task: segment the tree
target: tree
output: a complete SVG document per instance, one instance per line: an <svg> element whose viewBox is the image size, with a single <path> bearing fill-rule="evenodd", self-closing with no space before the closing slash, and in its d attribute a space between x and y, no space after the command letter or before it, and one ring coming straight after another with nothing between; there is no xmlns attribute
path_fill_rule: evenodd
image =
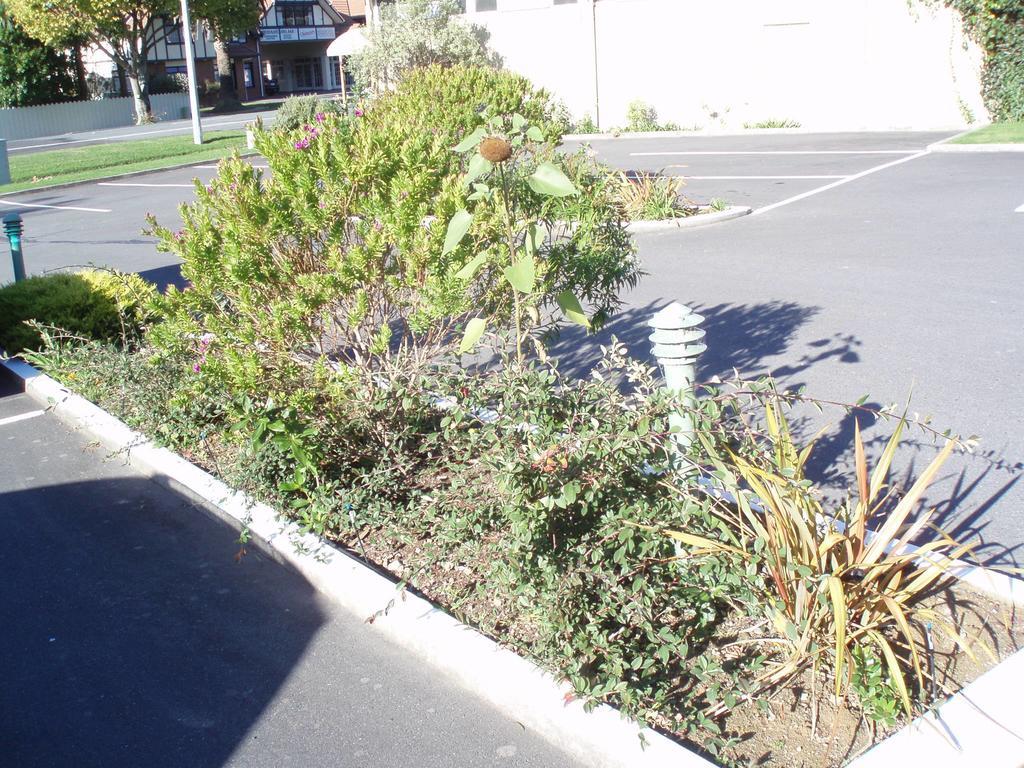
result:
<svg viewBox="0 0 1024 768"><path fill-rule="evenodd" d="M228 40L237 35L245 33L257 27L264 12L263 0L205 0L196 6L198 15L204 19L213 36L219 86L217 108L221 110L237 105L238 101L234 88L232 61L228 52Z"/></svg>
<svg viewBox="0 0 1024 768"><path fill-rule="evenodd" d="M132 92L137 123L145 123L152 119L146 73L151 52L176 24L180 6L178 0L6 0L14 17L30 35L55 46L63 40L80 39L93 44L108 55L124 72ZM259 0L197 0L192 6L196 17L202 19L213 29L235 33L254 26L259 17Z"/></svg>
<svg viewBox="0 0 1024 768"><path fill-rule="evenodd" d="M0 108L30 106L72 100L78 96L74 74L74 63L64 52L30 37L14 20L0 3Z"/></svg>
<svg viewBox="0 0 1024 768"><path fill-rule="evenodd" d="M446 67L460 64L498 67L501 62L500 57L488 48L489 32L483 26L467 24L455 17L462 13L461 3L456 0L399 0L392 4L379 6L379 21L367 29L368 47L352 57L355 76L360 87L378 90L394 86L408 70L437 64Z"/></svg>
<svg viewBox="0 0 1024 768"><path fill-rule="evenodd" d="M28 33L47 43L55 45L60 41L78 37L93 44L108 55L125 73L132 92L137 122L143 123L152 120L148 91L145 78L149 54L170 29L169 25L156 23L157 19L175 16L177 4L174 0L7 0L11 12Z"/></svg>

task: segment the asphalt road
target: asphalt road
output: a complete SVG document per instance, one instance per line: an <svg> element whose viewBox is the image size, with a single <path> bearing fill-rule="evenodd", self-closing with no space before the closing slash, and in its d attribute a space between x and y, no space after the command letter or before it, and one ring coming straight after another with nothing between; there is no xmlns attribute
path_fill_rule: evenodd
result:
<svg viewBox="0 0 1024 768"><path fill-rule="evenodd" d="M979 534L989 554L1016 560L1024 537L1024 488L1018 483L1024 463L1024 406L1016 396L1021 370L1023 214L1014 212L1024 201L1024 153L968 154L926 153L926 147L949 133L860 133L621 139L592 142L601 160L624 169L662 169L688 177L686 193L701 203L715 197L757 208L752 216L705 228L637 236L638 251L648 276L626 297L626 309L603 335L583 340L570 330L556 349L565 366L585 371L611 332L626 340L638 355L648 356L646 319L671 299L694 305L707 317L710 347L700 370L705 377L737 368L749 374L772 370L785 384L805 384L816 397L851 401L867 394L874 403L904 402L913 388L912 409L932 415L937 425L983 438L979 455L952 460L932 495L946 516L961 534ZM141 271L159 283L174 277L174 261L139 234L146 210L175 227L177 203L190 197L190 176L208 181L212 168L161 172L122 181L133 186L87 186L0 198L0 212L22 208L27 227L26 262L33 273L90 262ZM820 444L815 465L819 478L835 483L849 468L852 421L837 414L835 427ZM935 449L925 443L908 446L901 470L919 469ZM861 424L876 445L887 434L884 426Z"/></svg>
<svg viewBox="0 0 1024 768"><path fill-rule="evenodd" d="M237 563L237 532L201 507L139 475L40 409L39 404L0 381L0 445L6 457L0 475L0 564L0 765L21 768L107 768L135 766L178 768L350 766L389 768L510 767L569 768L578 765L534 734L453 685L382 637L374 628L317 594L304 578L253 544Z"/></svg>

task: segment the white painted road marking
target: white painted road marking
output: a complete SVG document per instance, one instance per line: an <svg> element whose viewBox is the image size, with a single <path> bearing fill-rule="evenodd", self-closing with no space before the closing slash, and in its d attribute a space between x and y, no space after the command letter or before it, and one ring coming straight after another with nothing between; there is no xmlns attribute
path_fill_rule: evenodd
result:
<svg viewBox="0 0 1024 768"><path fill-rule="evenodd" d="M728 156L732 155L741 156L765 156L777 155L781 156L804 155L873 155L877 154L888 155L910 155L924 151L917 149L912 150L797 150L757 151L675 151L653 152L632 152L629 156Z"/></svg>
<svg viewBox="0 0 1024 768"><path fill-rule="evenodd" d="M112 182L99 182L97 186L120 187L132 187L163 188L168 187L175 188L194 188L195 184L161 183L134 183Z"/></svg>
<svg viewBox="0 0 1024 768"><path fill-rule="evenodd" d="M0 426L4 426L13 423L44 415L45 411L43 410L36 410L33 411L1 419L0 420Z"/></svg>
<svg viewBox="0 0 1024 768"><path fill-rule="evenodd" d="M876 166L861 172L847 176L831 183L754 210L751 215L756 216L835 188L842 185L897 165L908 162L929 154L928 149L891 162Z"/></svg>
<svg viewBox="0 0 1024 768"><path fill-rule="evenodd" d="M1016 208L1014 212L1020 213L1024 213L1024 204Z"/></svg>
<svg viewBox="0 0 1024 768"><path fill-rule="evenodd" d="M26 203L0 199L0 205L11 207L40 208L44 209L65 210L102 213L108 213L113 212L109 209L104 209L73 206L62 206L42 204Z"/></svg>
<svg viewBox="0 0 1024 768"><path fill-rule="evenodd" d="M812 180L835 179L843 179L848 178L844 175L789 175L771 176L749 175L721 176L694 176L684 175L683 178L695 180Z"/></svg>

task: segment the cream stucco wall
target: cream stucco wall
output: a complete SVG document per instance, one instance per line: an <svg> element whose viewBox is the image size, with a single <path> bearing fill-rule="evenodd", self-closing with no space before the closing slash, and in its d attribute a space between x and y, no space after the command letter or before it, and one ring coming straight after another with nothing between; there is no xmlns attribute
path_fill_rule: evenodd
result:
<svg viewBox="0 0 1024 768"><path fill-rule="evenodd" d="M498 0L498 11L477 13L471 0L466 18L489 27L493 47L504 57L507 68L521 72L562 98L575 116L595 115L595 51L601 126L623 125L628 104L638 98L656 107L661 118L689 127L728 128L771 118L794 120L809 128L946 128L965 124L967 115L985 119L979 84L980 50L965 41L958 18L950 10L913 0L597 0L552 6L552 0Z"/></svg>

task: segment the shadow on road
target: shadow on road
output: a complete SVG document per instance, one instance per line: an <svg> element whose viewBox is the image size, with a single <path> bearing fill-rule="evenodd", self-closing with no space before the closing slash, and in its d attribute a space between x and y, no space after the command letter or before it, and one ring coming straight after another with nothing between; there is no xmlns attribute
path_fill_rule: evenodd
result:
<svg viewBox="0 0 1024 768"><path fill-rule="evenodd" d="M62 483L0 494L0 521L6 533L0 540L3 575L0 604L0 723L0 762L14 766L221 766L227 761L272 700L325 620L310 584L254 546L236 563L238 532L210 514L202 514L188 500L148 480L128 478Z"/></svg>

